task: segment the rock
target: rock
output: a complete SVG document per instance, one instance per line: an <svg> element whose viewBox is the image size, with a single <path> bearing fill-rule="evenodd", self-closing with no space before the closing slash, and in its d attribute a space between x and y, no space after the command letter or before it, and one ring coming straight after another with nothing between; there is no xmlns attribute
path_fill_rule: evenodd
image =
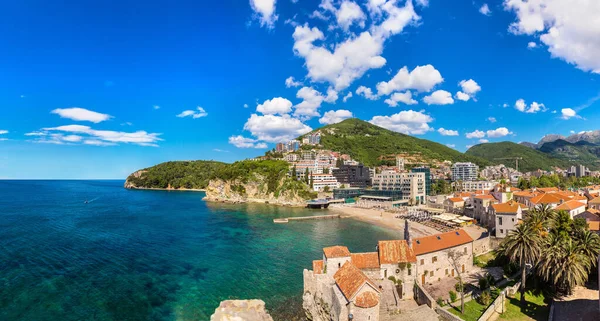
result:
<svg viewBox="0 0 600 321"><path fill-rule="evenodd" d="M255 175L254 178L246 182L237 180L233 181L227 181L219 179L210 180L206 190L205 201L236 203L258 203L297 207L302 207L306 206L306 200L298 195L297 191L289 190L283 187L286 179L282 179L278 184L277 189L281 191L275 197L275 192L267 193L267 179L259 175Z"/></svg>
<svg viewBox="0 0 600 321"><path fill-rule="evenodd" d="M129 178L139 178L147 171L143 170L139 170L130 175L125 182L124 187L127 189L134 189L139 188L129 180L131 179Z"/></svg>
<svg viewBox="0 0 600 321"><path fill-rule="evenodd" d="M211 321L273 321L273 319L266 310L264 301L260 300L227 300L221 302L219 307L215 311L215 312L211 317Z"/></svg>

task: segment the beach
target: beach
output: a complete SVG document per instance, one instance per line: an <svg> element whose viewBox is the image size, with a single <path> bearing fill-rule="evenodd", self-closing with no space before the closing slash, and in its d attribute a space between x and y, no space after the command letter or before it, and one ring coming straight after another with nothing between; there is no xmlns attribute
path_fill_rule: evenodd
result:
<svg viewBox="0 0 600 321"><path fill-rule="evenodd" d="M404 231L405 223L403 219L394 218L399 214L375 209L368 209L353 207L346 205L330 205L328 209L330 211L341 214L348 217L375 225L400 231ZM430 227L425 226L416 222L410 222L411 235L414 237L419 237L437 234L440 232Z"/></svg>

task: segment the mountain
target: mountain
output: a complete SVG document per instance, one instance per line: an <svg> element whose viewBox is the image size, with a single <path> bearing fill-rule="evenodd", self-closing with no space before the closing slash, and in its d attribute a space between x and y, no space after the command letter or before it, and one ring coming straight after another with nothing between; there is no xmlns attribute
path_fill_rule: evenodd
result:
<svg viewBox="0 0 600 321"><path fill-rule="evenodd" d="M510 158L521 157L524 159L519 161L519 171L524 172L533 171L538 169L549 170L556 166L563 168L570 166L569 161L554 157L541 151L519 144L511 142L500 142L498 143L489 143L476 145L467 150L466 154L471 156L483 158L494 164L503 164L510 167L515 167L515 160L501 158Z"/></svg>
<svg viewBox="0 0 600 321"><path fill-rule="evenodd" d="M567 137L561 135L551 134L544 136L537 144L526 142L520 143L526 146L533 148L538 149L546 143L550 143L559 140L563 140L572 143L577 143L582 141L594 144L600 144L600 129L595 131L586 131L574 134Z"/></svg>
<svg viewBox="0 0 600 321"><path fill-rule="evenodd" d="M376 166L386 163L378 159L381 155L390 155L402 153L416 154L420 153L425 160L436 160L440 161L449 160L454 162L465 161L474 162L481 166L488 165L488 161L479 157L467 155L441 144L388 130L359 119L353 118L334 124L328 125L309 133L321 132L321 144L324 148L350 155L354 159L368 166Z"/></svg>
<svg viewBox="0 0 600 321"><path fill-rule="evenodd" d="M224 168L227 164L221 162L211 161L170 161L137 171L128 176L125 185L126 188L137 189L146 189L150 188L163 189L205 189L209 181L216 173Z"/></svg>
<svg viewBox="0 0 600 321"><path fill-rule="evenodd" d="M545 143L539 147L539 151L547 154L555 158L563 160L572 163L585 165L586 166L593 170L600 169L600 145L591 143L586 140L581 140L574 143L561 139L559 139L552 142Z"/></svg>

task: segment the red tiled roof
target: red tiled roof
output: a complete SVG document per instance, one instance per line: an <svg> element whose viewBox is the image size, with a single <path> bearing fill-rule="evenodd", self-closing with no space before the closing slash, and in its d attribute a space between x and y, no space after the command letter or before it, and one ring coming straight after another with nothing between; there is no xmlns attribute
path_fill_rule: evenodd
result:
<svg viewBox="0 0 600 321"><path fill-rule="evenodd" d="M334 275L334 279L339 288L346 298L350 300L356 293L365 282L371 285L375 291L378 291L374 283L362 272L350 262L346 262Z"/></svg>
<svg viewBox="0 0 600 321"><path fill-rule="evenodd" d="M356 297L354 303L357 306L363 308L371 308L376 306L379 302L379 296L374 292L370 291L366 291Z"/></svg>
<svg viewBox="0 0 600 321"><path fill-rule="evenodd" d="M459 197L455 197L457 198L449 198L450 201L454 203L465 202L465 200Z"/></svg>
<svg viewBox="0 0 600 321"><path fill-rule="evenodd" d="M558 192L560 190L556 187L551 187L547 188L536 188L536 190L538 190L544 193Z"/></svg>
<svg viewBox="0 0 600 321"><path fill-rule="evenodd" d="M479 195L474 198L485 200L495 200L495 198L493 196L489 195Z"/></svg>
<svg viewBox="0 0 600 321"><path fill-rule="evenodd" d="M600 204L600 197L596 197L596 198L589 202L589 204Z"/></svg>
<svg viewBox="0 0 600 321"><path fill-rule="evenodd" d="M312 262L313 268L314 275L315 274L322 274L323 272L324 263L323 260L315 260Z"/></svg>
<svg viewBox="0 0 600 321"><path fill-rule="evenodd" d="M498 204L492 204L492 208L493 207L495 212L498 213L509 213L514 214L518 213L519 206L522 210L526 208L526 206L515 201L509 201L509 202Z"/></svg>
<svg viewBox="0 0 600 321"><path fill-rule="evenodd" d="M569 211L579 208L587 206L586 205L580 202L575 200L571 200L571 201L564 202L564 203L555 208L555 210L562 211L562 210Z"/></svg>
<svg viewBox="0 0 600 321"><path fill-rule="evenodd" d="M351 261L357 268L362 269L377 269L380 267L379 260L379 256L377 252L372 252L368 253L351 253Z"/></svg>
<svg viewBox="0 0 600 321"><path fill-rule="evenodd" d="M600 231L600 221L590 221L588 223L587 221L590 232L591 231Z"/></svg>
<svg viewBox="0 0 600 321"><path fill-rule="evenodd" d="M420 255L424 254L438 251L446 249L473 242L473 240L464 230L460 229L460 230L439 234L415 239L413 242L413 248L416 255Z"/></svg>
<svg viewBox="0 0 600 321"><path fill-rule="evenodd" d="M394 240L390 241L379 241L378 246L379 260L380 264L392 264L412 262L416 262L416 257L414 252L412 248L408 246L408 243L404 240Z"/></svg>
<svg viewBox="0 0 600 321"><path fill-rule="evenodd" d="M541 194L531 199L532 204L557 204L561 203L561 198L560 198L556 196L551 193L544 193L546 194Z"/></svg>
<svg viewBox="0 0 600 321"><path fill-rule="evenodd" d="M333 246L331 247L323 248L323 252L324 252L326 258L330 258L349 257L350 253L347 247L343 246Z"/></svg>

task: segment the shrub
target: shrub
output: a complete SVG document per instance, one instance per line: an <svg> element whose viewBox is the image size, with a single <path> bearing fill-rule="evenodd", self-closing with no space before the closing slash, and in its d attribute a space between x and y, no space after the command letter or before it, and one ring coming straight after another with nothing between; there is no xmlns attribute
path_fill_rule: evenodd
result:
<svg viewBox="0 0 600 321"><path fill-rule="evenodd" d="M485 291L478 297L477 302L485 306L488 306L491 302L491 295L489 291Z"/></svg>
<svg viewBox="0 0 600 321"><path fill-rule="evenodd" d="M445 304L444 300L441 297L437 299L436 302L438 306L443 307Z"/></svg>
<svg viewBox="0 0 600 321"><path fill-rule="evenodd" d="M451 302L455 302L457 299L457 293L454 291L449 291L449 294Z"/></svg>
<svg viewBox="0 0 600 321"><path fill-rule="evenodd" d="M510 263L508 263L503 266L504 275L511 276L514 274L518 271L518 267L516 264Z"/></svg>
<svg viewBox="0 0 600 321"><path fill-rule="evenodd" d="M488 280L484 277L480 279L479 279L478 283L481 290L485 290L489 288L490 285L489 284Z"/></svg>
<svg viewBox="0 0 600 321"><path fill-rule="evenodd" d="M464 290L464 283L461 287L461 283L460 282L455 284L455 289L458 293L462 293Z"/></svg>
<svg viewBox="0 0 600 321"><path fill-rule="evenodd" d="M394 283L396 283L396 278L394 276L391 276L387 278Z"/></svg>

